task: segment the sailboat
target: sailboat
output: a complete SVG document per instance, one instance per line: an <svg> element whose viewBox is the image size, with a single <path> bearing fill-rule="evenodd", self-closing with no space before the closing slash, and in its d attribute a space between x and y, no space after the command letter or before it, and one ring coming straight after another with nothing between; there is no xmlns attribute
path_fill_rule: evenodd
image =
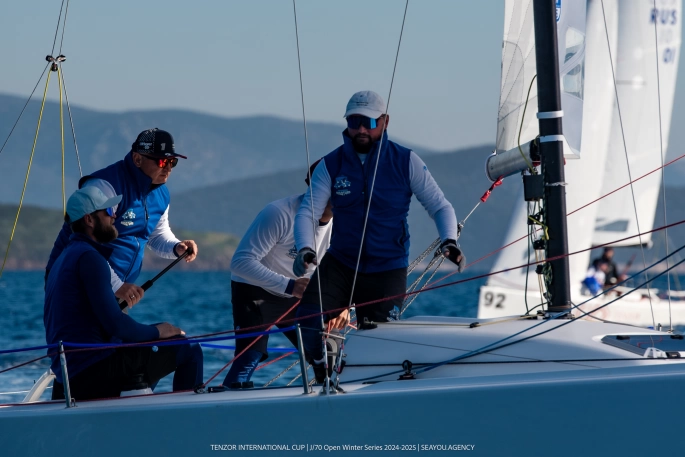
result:
<svg viewBox="0 0 685 457"><path fill-rule="evenodd" d="M301 385L292 387L185 392L83 402L43 402L0 407L0 449L7 455L37 455L47 452L63 455L121 455L133 452L149 455L197 455L218 451L245 453L259 451L332 453L353 451L379 454L433 451L476 451L484 455L633 455L680 450L678 412L683 405L681 392L685 376L685 342L682 336L623 325L575 319L572 315L565 231L565 200L562 186L545 186L544 203L554 215L547 222L550 239L546 251L553 272L549 313L531 317L512 316L502 319L419 317L379 324L375 329L349 332L345 345L346 368L339 377L341 390L310 388L304 373ZM558 0L520 0L515 7L534 7L537 71L539 113L560 113L559 73L556 26L568 6ZM546 184L564 181L560 117L540 118L540 136L554 141L543 141L539 152Z"/></svg>
<svg viewBox="0 0 685 457"><path fill-rule="evenodd" d="M564 104L564 128L581 125L580 148L566 153L567 199L570 252L579 252L570 258L570 277L574 304L584 302L583 310L587 312L599 308L618 293L626 292L630 288L618 287L613 294L602 295L593 300L581 285L593 254L586 250L592 246L642 246L650 244L652 229L665 223L655 224L655 212L660 193L661 173L654 173L638 180L642 175L659 168L666 153L677 71L677 62L681 39L681 24L673 17L680 17L682 2L621 1L588 2L585 45L584 80L570 85L575 94L562 89L562 96L577 102L583 101L582 116L569 117ZM499 317L541 308L544 293L533 266L491 276L480 291L478 317ZM644 289L594 313L591 317L642 326L685 325L685 307L657 298L657 290ZM502 252L493 267L493 272L536 261L532 243L517 240L528 236L528 204L521 198L513 212L504 244L516 243ZM515 83L506 80L503 73L501 106L498 127L499 150L516 147L518 139L508 132L522 125L522 139L530 139L534 115L530 114L521 122L522 96L506 89ZM503 65L522 68L518 79L529 80L536 71L529 55L522 67L517 59L504 55ZM505 32L504 43L530 43L521 26ZM567 65L562 70L562 81L581 72ZM636 180L633 186L611 193L632 180Z"/></svg>

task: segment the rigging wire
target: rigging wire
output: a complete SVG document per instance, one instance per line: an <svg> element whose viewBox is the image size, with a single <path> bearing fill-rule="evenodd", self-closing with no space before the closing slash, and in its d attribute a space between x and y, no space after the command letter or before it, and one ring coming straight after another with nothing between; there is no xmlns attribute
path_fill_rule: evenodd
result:
<svg viewBox="0 0 685 457"><path fill-rule="evenodd" d="M541 322L527 329L522 330L514 334L466 354L457 357L444 362L437 363L429 367L417 370L417 374L432 370L447 363L475 356L476 355L504 348L545 334L574 322L582 317L576 317L564 321L559 325L526 337L506 343L504 342L523 333L527 332L539 326L557 319L559 317L569 315L564 311L551 316L549 320ZM641 273L645 273L646 281L631 290L602 305L591 312L595 312L615 302L625 296L643 287L682 263L685 262L685 258L651 278L647 276L646 271L656 265L655 263L630 278L636 277ZM602 292L601 296L612 290L618 286L615 286ZM685 249L685 244L672 253ZM580 306L596 297L594 296L577 306ZM657 262L658 263L669 258L672 254L669 255ZM498 346L492 347L500 343L505 343Z"/></svg>
<svg viewBox="0 0 685 457"><path fill-rule="evenodd" d="M309 180L309 195L313 234L314 238L314 244L313 248L315 255L316 264L319 265L317 235L317 223L314 216L313 193L313 184L310 154L308 146L308 133L306 123L306 115L304 95L299 38L299 33L296 9L296 0L293 0L293 8L295 31L297 53L300 90L305 141L305 145ZM317 281L321 321L321 328L324 328L324 319L322 294L320 276L317 271L316 275ZM328 373L328 358L326 340L325 335L322 335L322 344L324 359L324 364L325 372ZM328 388L329 380L326 374L326 389Z"/></svg>
<svg viewBox="0 0 685 457"><path fill-rule="evenodd" d="M26 190L29 176L35 151L39 132L43 113L45 105L50 78L52 72L48 72L42 101L37 125L32 148L23 187L17 211L4 257L2 264L0 267L0 277L1 279L5 267L11 245L16 229Z"/></svg>
<svg viewBox="0 0 685 457"><path fill-rule="evenodd" d="M50 55L54 55L54 52L56 44L59 28L60 24L62 21L62 12L64 8L64 6L65 0L62 0L57 24L53 41L52 48ZM60 46L61 48L61 43Z"/></svg>
<svg viewBox="0 0 685 457"><path fill-rule="evenodd" d="M665 184L664 157L663 143L662 120L661 106L660 85L659 56L657 25L658 21L655 16L654 25L655 49L655 58L657 81L657 97L658 111L659 131L661 170L661 184L662 190L664 225L667 223L666 189ZM673 332L673 327L670 291L671 293L670 273L667 277L668 297L669 321L669 327L671 332ZM669 251L668 232L665 229L664 234L666 255ZM656 12L656 0L653 0L653 11ZM667 259L667 267L669 266Z"/></svg>
<svg viewBox="0 0 685 457"><path fill-rule="evenodd" d="M3 144L0 148L0 153L2 153L10 138L15 129L19 122L25 110L32 98L44 75L51 63L48 63L44 68L39 78L30 94L19 115L12 127L6 139Z"/></svg>
<svg viewBox="0 0 685 457"><path fill-rule="evenodd" d="M64 89L64 93L68 111L71 129L74 144L77 163L79 169L79 173L80 177L83 177L83 174L80 159L76 137L73 118L69 100L68 97L68 93L64 79L64 73L60 62L60 70L62 85Z"/></svg>
<svg viewBox="0 0 685 457"><path fill-rule="evenodd" d="M392 90L395 76L406 18L409 0L406 0L403 18L395 59L390 85L387 103L383 119L383 132L379 141L378 150L372 181L369 193L369 198L365 215L359 250L348 304L348 308L352 307L352 303L361 256L363 248L366 229L367 228L368 218L370 212L374 188L380 156L382 149L383 138L385 135L385 125L387 120L387 116L391 99Z"/></svg>
<svg viewBox="0 0 685 457"><path fill-rule="evenodd" d="M629 180L632 182L632 176L628 154L622 117L614 67L609 35L605 12L604 4L603 0L601 0L602 12L609 56L609 60L612 73L612 81L614 89L616 101L618 117L619 121L628 174ZM633 201L636 225L638 233L640 233L640 227L637 207L636 204L635 193L633 185L631 184L630 188ZM648 288L647 290L650 304L650 309L652 317L653 325L656 328L651 292ZM643 261L643 267L646 266L646 260L643 243L640 235L639 240Z"/></svg>

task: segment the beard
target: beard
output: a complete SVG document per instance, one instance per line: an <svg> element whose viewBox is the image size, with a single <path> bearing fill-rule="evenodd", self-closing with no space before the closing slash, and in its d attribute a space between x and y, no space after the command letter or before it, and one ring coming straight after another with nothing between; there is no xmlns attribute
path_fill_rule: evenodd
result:
<svg viewBox="0 0 685 457"><path fill-rule="evenodd" d="M372 147L374 142L370 136L366 134L356 134L352 139L352 143L354 148L357 152L365 154L369 153Z"/></svg>
<svg viewBox="0 0 685 457"><path fill-rule="evenodd" d="M95 220L95 225L93 229L93 236L98 243L108 243L116 239L118 235L118 231L114 225L105 225L101 222L100 218L96 217Z"/></svg>

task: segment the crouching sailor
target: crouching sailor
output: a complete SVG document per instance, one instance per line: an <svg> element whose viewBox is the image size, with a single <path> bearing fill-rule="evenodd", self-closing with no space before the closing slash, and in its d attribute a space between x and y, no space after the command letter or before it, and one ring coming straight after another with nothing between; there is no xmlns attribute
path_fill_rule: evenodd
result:
<svg viewBox="0 0 685 457"><path fill-rule="evenodd" d="M47 344L59 343L108 344L114 337L127 342L140 342L171 338L183 338L184 331L168 323L149 325L139 323L120 310L110 283L111 274L107 259L112 249L103 245L116 239L118 233L113 224L116 216L113 209L123 198L119 195L108 199L98 187L90 186L78 190L68 199L65 220L71 225L72 233L68 244L56 260L47 281L44 309L44 323ZM150 385L156 384L158 380L175 371L173 382L173 391L192 389L203 380L203 354L198 344L187 343L169 346L113 348L69 352L68 344L65 348L70 387L73 397L81 400L119 396L124 387L134 377L142 374L142 380ZM51 355L51 368L56 376L52 394L53 399L64 399L62 374L58 355Z"/></svg>
<svg viewBox="0 0 685 457"><path fill-rule="evenodd" d="M313 267L299 278L292 273L292 262L297 253L293 231L294 219L305 195L294 195L270 203L259 213L246 232L234 254L231 264L231 285L233 318L237 336L243 333L238 329L247 328L246 334L266 330L268 325L280 319L282 323L276 324L279 328L292 327L296 311L294 306L301 297L313 272ZM241 383L248 382L259 362L268 359L267 343L269 335L263 335L255 341L257 337L236 339L236 354L241 354L233 363L223 382L225 387L237 387ZM319 252L326 252L330 240L332 211L329 204L324 209L318 220L316 238ZM297 347L296 331L285 331L285 336ZM311 166L310 174L317 165L318 161ZM309 174L304 181L309 185Z"/></svg>
<svg viewBox="0 0 685 457"><path fill-rule="evenodd" d="M407 217L413 194L434 220L442 242L440 251L462 270L466 260L457 245L458 225L453 207L447 200L423 162L414 152L388 139L386 130L389 122L384 100L373 91L363 91L354 94L348 103L346 112L347 128L343 133L344 144L327 155L313 172L312 183L295 219L295 240L299 250L293 265L293 272L299 277L311 263L318 263L313 245L312 218L318 219L330 198L335 222L330 248L318 267L303 296L297 312L298 317L310 317L300 321L307 356L314 360L314 370L320 382L325 375L320 330L319 295L327 320L345 318L349 302L356 304L393 297L370 305L355 307L360 328L369 327L365 322L385 322L398 318L406 290L409 244Z"/></svg>

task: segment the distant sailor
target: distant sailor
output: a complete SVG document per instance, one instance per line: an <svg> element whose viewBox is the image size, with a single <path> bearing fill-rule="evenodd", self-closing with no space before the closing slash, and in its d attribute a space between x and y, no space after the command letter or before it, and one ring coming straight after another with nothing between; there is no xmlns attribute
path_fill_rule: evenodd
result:
<svg viewBox="0 0 685 457"><path fill-rule="evenodd" d="M336 311L326 315L326 320L339 317L349 304L360 248L361 254L351 303L360 303L396 296L396 298L356 308L358 323L364 328L367 322L386 322L397 318L406 288L409 245L407 218L412 195L416 197L436 223L441 240L440 251L462 270L466 260L457 244L458 226L453 207L446 199L424 163L414 152L387 139L389 116L385 114L386 106L381 96L370 90L354 93L349 101L345 115L348 127L343 133L344 144L327 155L314 171L310 191L306 194L295 220L295 240L299 250L293 266L294 275L299 276L324 253L313 247L312 221L320 218L329 200L332 204L335 224L330 247L305 291L298 310L298 317L313 316L301 322L306 352L315 362L314 366L318 382L324 377L321 337L318 331L306 329L320 328L318 274L321 285L323 311ZM368 204L370 208L364 238L362 238ZM313 199L313 216L309 199Z"/></svg>
<svg viewBox="0 0 685 457"><path fill-rule="evenodd" d="M247 334L266 330L269 324L281 318L282 324L276 324L278 328L292 327L296 311L294 306L302 295L315 268L311 268L299 278L292 273L292 262L297 253L293 231L295 217L305 195L295 195L269 203L257 216L242 239L232 259L231 266L231 285L233 316L235 329L248 328ZM227 387L235 387L249 381L259 362L268 359L268 335L264 335L233 363L222 384ZM332 211L329 205L324 205L324 209L317 222L316 239L319 252L326 252L330 240ZM236 340L236 355L245 350L256 338L242 338ZM297 347L295 331L287 331L284 335ZM309 185L309 174L304 181ZM311 166L312 172L319 161Z"/></svg>
<svg viewBox="0 0 685 457"><path fill-rule="evenodd" d="M179 256L190 248L191 252L186 258L187 263L193 261L198 253L197 244L192 240L179 241L172 232L169 225L169 210L170 196L166 183L179 158L187 159L183 155L176 153L172 136L166 131L155 128L142 131L132 145L131 150L122 160L82 178L79 182L79 188L95 186L107 196L122 195L122 202L115 208L117 215L115 226L119 233L119 237L107 245L113 250L110 259L112 289L118 299L124 299L130 307L139 302L144 293L143 289L133 283L139 275L146 246L161 257L171 259ZM46 269L46 279L55 261L67 244L71 232L68 225L64 224L53 247Z"/></svg>
<svg viewBox="0 0 685 457"><path fill-rule="evenodd" d="M107 260L113 250L108 245L117 238L114 207L122 201L122 195L108 198L94 185L75 191L68 201L65 219L72 229L68 244L56 260L47 281L44 309L44 321L47 344L60 342L107 345L114 339L130 342L150 341L183 336L182 330L168 323L149 325L140 324L127 315L121 312L111 288L110 271ZM81 400L119 396L124 387L139 375L149 385L155 385L158 380L175 371L173 383L174 391L191 389L203 380L203 355L199 344L187 343L171 346L114 348L68 352L72 348L66 347L67 368L72 397ZM59 358L54 349L48 349L52 359L51 368L57 377L52 394L53 399L63 398L63 380Z"/></svg>

